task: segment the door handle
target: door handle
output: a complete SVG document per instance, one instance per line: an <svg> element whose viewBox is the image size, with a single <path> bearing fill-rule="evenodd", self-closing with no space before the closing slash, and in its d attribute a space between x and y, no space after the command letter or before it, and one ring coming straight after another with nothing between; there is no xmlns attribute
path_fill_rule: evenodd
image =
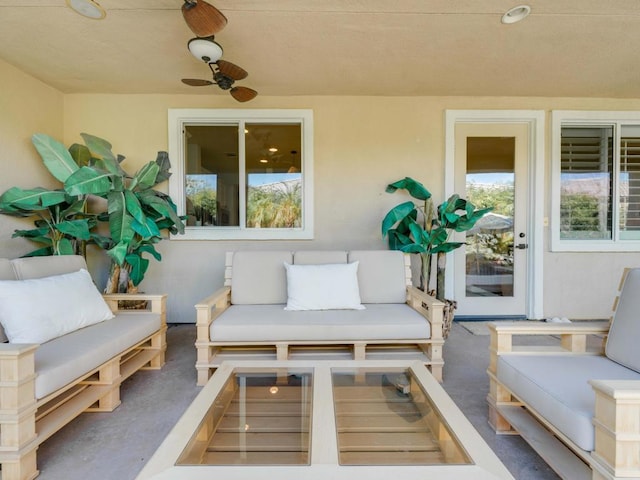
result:
<svg viewBox="0 0 640 480"><path fill-rule="evenodd" d="M515 248L522 250L526 249L528 248L528 244L524 243L520 243L520 244L515 245Z"/></svg>

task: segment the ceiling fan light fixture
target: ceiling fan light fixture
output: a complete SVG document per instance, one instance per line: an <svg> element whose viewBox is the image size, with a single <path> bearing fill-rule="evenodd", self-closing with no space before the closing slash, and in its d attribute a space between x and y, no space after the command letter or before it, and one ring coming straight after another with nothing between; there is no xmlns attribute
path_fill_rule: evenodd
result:
<svg viewBox="0 0 640 480"><path fill-rule="evenodd" d="M99 20L105 18L106 12L96 1L92 0L66 0L67 5L73 10L77 13L85 17L92 19Z"/></svg>
<svg viewBox="0 0 640 480"><path fill-rule="evenodd" d="M223 56L223 50L221 46L214 41L212 37L207 38L194 38L188 41L188 48L191 54L197 59L209 64L217 62Z"/></svg>
<svg viewBox="0 0 640 480"><path fill-rule="evenodd" d="M511 24L519 22L525 19L529 15L531 11L531 7L528 5L519 5L508 10L502 17L501 22L504 24Z"/></svg>

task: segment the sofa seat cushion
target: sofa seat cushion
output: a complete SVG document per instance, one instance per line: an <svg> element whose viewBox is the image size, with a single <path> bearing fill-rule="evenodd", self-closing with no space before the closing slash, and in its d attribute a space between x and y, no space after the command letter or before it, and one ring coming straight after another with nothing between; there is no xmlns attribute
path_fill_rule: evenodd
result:
<svg viewBox="0 0 640 480"><path fill-rule="evenodd" d="M35 380L35 393L37 399L41 399L97 367L151 335L161 327L161 314L135 312L118 314L112 319L78 330L45 343L39 346L35 354L35 369L37 376Z"/></svg>
<svg viewBox="0 0 640 480"><path fill-rule="evenodd" d="M243 342L344 341L391 340L396 341L400 339L423 340L430 338L430 326L423 316L405 304L367 304L365 310L340 310L290 311L284 310L284 305L232 305L210 324L210 339L215 342Z"/></svg>
<svg viewBox="0 0 640 480"><path fill-rule="evenodd" d="M512 392L516 397L525 402L578 446L587 451L593 451L595 430L592 422L595 406L595 395L588 381L593 379L626 380L640 380L640 374L616 363L603 356L569 356L565 355L531 356L501 355L498 360L497 371L498 380Z"/></svg>

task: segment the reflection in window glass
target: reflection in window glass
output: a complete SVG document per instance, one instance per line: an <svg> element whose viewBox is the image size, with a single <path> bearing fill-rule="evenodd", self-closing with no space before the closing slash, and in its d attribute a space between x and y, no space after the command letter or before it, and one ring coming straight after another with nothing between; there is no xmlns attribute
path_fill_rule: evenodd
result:
<svg viewBox="0 0 640 480"><path fill-rule="evenodd" d="M640 239L640 126L623 126L621 132L620 161L619 196L620 220L619 218L620 238L626 240L636 240Z"/></svg>
<svg viewBox="0 0 640 480"><path fill-rule="evenodd" d="M493 207L492 211L480 219L466 234L466 297L513 297L514 243L515 177L515 137L467 137L466 192L467 199L478 208Z"/></svg>
<svg viewBox="0 0 640 480"><path fill-rule="evenodd" d="M239 189L238 126L185 126L186 146L185 186L187 226L239 226L239 208L238 193Z"/></svg>
<svg viewBox="0 0 640 480"><path fill-rule="evenodd" d="M247 228L298 228L302 226L302 173L301 150L301 126L297 124L286 125L246 124L245 138L247 179L246 224Z"/></svg>
<svg viewBox="0 0 640 480"><path fill-rule="evenodd" d="M602 127L563 127L561 133L560 212L560 239L600 240L612 238L613 150L613 126Z"/></svg>

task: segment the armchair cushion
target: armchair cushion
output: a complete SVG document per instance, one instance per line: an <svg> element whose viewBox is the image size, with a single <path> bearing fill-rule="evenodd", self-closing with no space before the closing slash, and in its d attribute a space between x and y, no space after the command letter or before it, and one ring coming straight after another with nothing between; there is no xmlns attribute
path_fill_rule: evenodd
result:
<svg viewBox="0 0 640 480"><path fill-rule="evenodd" d="M112 318L113 314L95 286L88 272L82 268L76 272L41 278L35 278L24 280L0 280L0 319L10 343L42 343L90 325Z"/></svg>
<svg viewBox="0 0 640 480"><path fill-rule="evenodd" d="M531 356L501 355L498 359L497 373L498 379L504 385L515 395L524 401L577 445L587 451L593 451L595 443L595 433L592 421L595 409L595 395L588 381L594 379L621 380L640 380L640 374L611 361L603 356L535 355Z"/></svg>
<svg viewBox="0 0 640 480"><path fill-rule="evenodd" d="M287 278L287 288L288 296L285 310L319 310L352 309L361 310L365 308L361 303L357 276L358 262L347 264L293 265L285 263Z"/></svg>
<svg viewBox="0 0 640 480"><path fill-rule="evenodd" d="M605 350L607 356L612 360L640 373L640 356L638 352L638 338L640 338L640 269L630 269L627 274L618 300L618 304L610 327Z"/></svg>

